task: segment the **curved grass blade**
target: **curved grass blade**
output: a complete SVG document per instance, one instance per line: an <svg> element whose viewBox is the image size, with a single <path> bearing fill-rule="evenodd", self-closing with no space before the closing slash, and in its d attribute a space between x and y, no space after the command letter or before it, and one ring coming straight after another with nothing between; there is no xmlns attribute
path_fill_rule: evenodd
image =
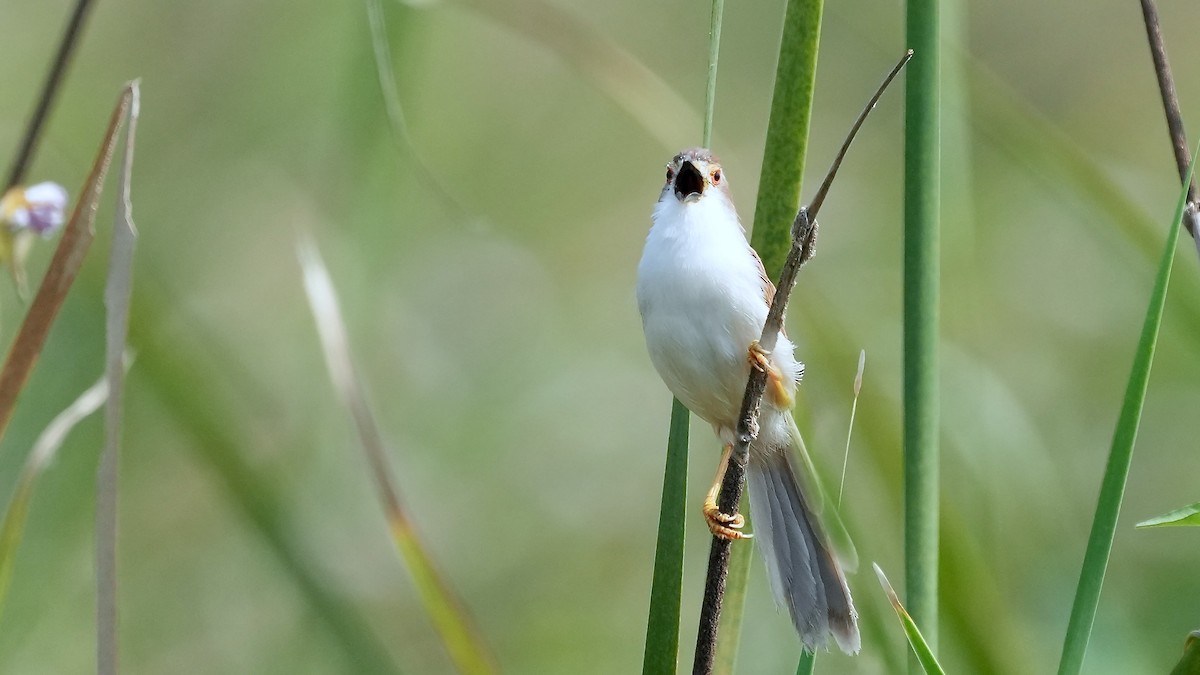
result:
<svg viewBox="0 0 1200 675"><path fill-rule="evenodd" d="M132 283L133 257L137 234L131 216L130 183L140 102L139 84L135 81L126 85L125 92L129 97L122 142L124 150L118 181L118 195L105 293L106 317L106 377L109 395L105 418L105 445L101 454L97 475L96 512L95 518L96 564L97 672L101 675L115 675L118 671L118 607L117 602L118 472L126 351Z"/></svg>
<svg viewBox="0 0 1200 675"><path fill-rule="evenodd" d="M1183 657L1170 673L1170 675L1200 675L1200 630L1191 633L1185 642L1185 648Z"/></svg>
<svg viewBox="0 0 1200 675"><path fill-rule="evenodd" d="M211 469L228 502L249 523L253 535L273 554L284 575L293 582L308 608L303 616L317 618L340 650L348 672L366 675L396 675L403 672L367 622L350 603L333 590L334 585L311 555L311 549L292 528L282 497L277 496L275 482L262 476L250 463L252 452L238 434L239 425L245 422L245 410L227 404L223 398L212 394L213 369L204 369L206 352L198 347L192 334L166 336L149 329L161 327L169 306L161 288L148 286L139 289L141 320L131 326L140 349L139 368L142 377L181 430L181 446L195 453L196 460ZM226 361L219 372L245 391L255 392L257 382L238 377L237 369L229 370Z"/></svg>
<svg viewBox="0 0 1200 675"><path fill-rule="evenodd" d="M413 169L419 179L458 217L462 217L467 211L438 178L418 151L409 132L392 65L393 61L389 43L382 0L365 0L371 37L373 58L392 138L399 152Z"/></svg>
<svg viewBox="0 0 1200 675"><path fill-rule="evenodd" d="M0 371L0 438L10 421L18 398L40 354L53 323L79 271L94 238L94 221L105 178L111 163L118 138L117 132L129 109L133 96L130 87L125 86L113 111L100 148L74 209L36 294Z"/></svg>
<svg viewBox="0 0 1200 675"><path fill-rule="evenodd" d="M1182 221L1186 204L1187 189L1192 173L1190 169L1176 208L1159 265L1112 443L1076 592L1058 671L1059 675L1077 675L1081 670L1096 612L1113 541L1147 389Z"/></svg>
<svg viewBox="0 0 1200 675"><path fill-rule="evenodd" d="M53 460L69 432L81 421L100 408L108 397L108 378L102 378L53 419L36 440L19 477L13 494L0 524L0 613L3 608L12 577L16 553L21 541L36 481L43 471Z"/></svg>
<svg viewBox="0 0 1200 675"><path fill-rule="evenodd" d="M871 564L883 589L892 605L903 628L907 639L923 671L928 675L944 675L944 671L938 662L932 650L913 619L905 609L881 568L876 563Z"/></svg>
<svg viewBox="0 0 1200 675"><path fill-rule="evenodd" d="M1193 504L1141 522L1137 524L1135 528L1148 528L1178 526L1200 526L1200 501Z"/></svg>
<svg viewBox="0 0 1200 675"><path fill-rule="evenodd" d="M526 0L522 2L486 0L458 0L456 4L487 18L510 31L546 48L579 73L585 81L611 100L664 146L674 149L680 128L697 128L700 124L700 117L692 106L658 75L626 50L575 14L543 0Z"/></svg>
<svg viewBox="0 0 1200 675"><path fill-rule="evenodd" d="M392 479L384 440L367 402L364 389L352 363L348 337L332 282L315 246L309 239L303 239L298 248L306 292L325 354L326 363L337 394L352 416L385 512L394 542L412 576L424 606L449 655L460 674L485 675L497 672L494 658L466 610L434 564L432 558L420 540Z"/></svg>

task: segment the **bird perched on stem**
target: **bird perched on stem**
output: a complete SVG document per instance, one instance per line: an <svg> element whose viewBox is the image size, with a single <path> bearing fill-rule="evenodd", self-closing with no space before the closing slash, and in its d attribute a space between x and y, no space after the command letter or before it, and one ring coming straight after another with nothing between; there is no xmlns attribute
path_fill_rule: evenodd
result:
<svg viewBox="0 0 1200 675"><path fill-rule="evenodd" d="M791 412L795 391L805 368L794 356L794 345L783 334L769 350L757 344L775 292L758 256L748 242L733 203L727 178L718 160L707 149L684 150L670 161L638 270L637 297L650 359L669 389L691 411L711 424L725 447L714 482L706 497L702 511L713 535L730 539L746 538L743 516L721 513L716 500L736 436L738 418L751 367L766 371L769 383L760 410L757 435L749 447L748 482L755 529L776 599L787 609L806 649L825 646L829 635L845 653L858 653L860 642L856 614L843 570L854 566L854 554L835 511L824 497ZM842 555L831 542L831 533L837 539Z"/></svg>

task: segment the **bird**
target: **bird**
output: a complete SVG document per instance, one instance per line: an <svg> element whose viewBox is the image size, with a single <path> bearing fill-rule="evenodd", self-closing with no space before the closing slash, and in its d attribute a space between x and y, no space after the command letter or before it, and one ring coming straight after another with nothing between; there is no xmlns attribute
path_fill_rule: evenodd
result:
<svg viewBox="0 0 1200 675"><path fill-rule="evenodd" d="M680 151L666 166L666 176L637 270L636 295L650 360L671 393L693 413L709 423L724 446L715 481L705 497L702 512L713 535L733 540L754 537L761 548L776 601L787 608L800 640L809 651L827 647L830 635L843 652L857 654L861 644L856 615L845 573L857 563L836 511L823 495L792 413L795 393L805 368L794 356L795 345L782 332L769 352L758 343L775 291L759 257L747 239L736 210L727 177L718 159L706 148ZM745 518L722 513L715 504L734 443L740 410L751 367L767 371L768 385L760 409L758 434L750 444L746 473L755 534L744 533ZM835 550L830 534L837 536L840 550Z"/></svg>

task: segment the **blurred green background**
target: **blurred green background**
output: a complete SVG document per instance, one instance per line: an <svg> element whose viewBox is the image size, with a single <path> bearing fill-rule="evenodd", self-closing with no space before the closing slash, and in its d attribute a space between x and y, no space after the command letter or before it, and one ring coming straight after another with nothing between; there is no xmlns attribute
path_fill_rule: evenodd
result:
<svg viewBox="0 0 1200 675"><path fill-rule="evenodd" d="M104 0L98 3L30 177L79 190L122 81L143 77L142 117L133 185L134 217L141 231L131 342L141 355L130 376L121 487L122 657L127 673L375 673L381 657L406 674L450 672L394 551L349 422L332 395L301 288L294 251L297 232L315 233L339 287L358 360L392 447L395 471L422 532L510 673L627 673L640 666L670 397L646 358L633 293L636 263L667 158L700 140L709 3L566 0L384 4L395 70L412 144L397 143L388 127L363 3ZM1162 241L1179 190L1136 2L1015 0L946 6L943 250L943 424L942 663L958 673L1048 673L1057 661L1106 455ZM890 91L856 144L824 209L818 256L802 275L788 323L808 368L798 413L812 449L837 482L859 349L869 354L846 483L845 510L861 556L902 582L900 403L902 95ZM1200 536L1193 530L1133 531L1135 522L1200 499L1195 410L1200 409L1200 270L1189 239L1182 247L1111 565L1085 669L1091 673L1166 672L1178 658L1187 631L1200 627ZM93 660L92 502L101 424L91 419L77 431L40 484L0 627L0 673L87 673ZM748 224L753 204L784 2L773 0L727 5L713 141ZM828 2L813 119L808 196L865 98L903 48L902 2ZM103 208L101 236L54 332L0 450L0 499L7 499L35 434L102 371L102 280L111 207ZM66 16L69 3L21 0L0 5L5 87L0 100L0 156L14 148ZM867 565L850 579L863 619L864 654L821 656L818 672L893 672L908 648ZM791 672L799 649L786 614L775 609L756 559L739 662L741 673ZM709 429L694 424L682 653L689 662L708 542L698 505L719 455ZM1160 7L1186 119L1200 133L1199 4L1165 0ZM9 285L0 283L0 330L9 341L23 310ZM43 246L30 265L36 280L50 253Z"/></svg>

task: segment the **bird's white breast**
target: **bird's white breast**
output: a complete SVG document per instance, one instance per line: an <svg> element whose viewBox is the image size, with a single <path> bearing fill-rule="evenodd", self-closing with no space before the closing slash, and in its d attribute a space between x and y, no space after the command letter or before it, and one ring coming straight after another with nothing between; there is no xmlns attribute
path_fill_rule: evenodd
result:
<svg viewBox="0 0 1200 675"><path fill-rule="evenodd" d="M681 202L669 193L658 203L638 271L637 293L647 345L652 362L672 393L694 412L720 429L734 429L749 372L747 349L759 336L768 311L760 271L731 204L723 194L713 191L693 203ZM793 377L798 369L790 343L782 335L772 358L787 377Z"/></svg>

